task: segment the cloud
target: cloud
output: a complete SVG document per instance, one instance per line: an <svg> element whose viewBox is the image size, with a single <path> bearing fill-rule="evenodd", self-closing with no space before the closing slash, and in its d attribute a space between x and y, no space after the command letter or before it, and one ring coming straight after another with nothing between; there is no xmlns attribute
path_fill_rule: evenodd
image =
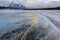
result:
<svg viewBox="0 0 60 40"><path fill-rule="evenodd" d="M23 5L28 8L39 8L44 7L42 8L49 7L56 7L60 5L60 2L57 2L60 0L2 0L3 1L5 2L1 2L2 1L0 0L0 6L2 5L5 6L9 5L11 2L18 3L22 4Z"/></svg>
<svg viewBox="0 0 60 40"><path fill-rule="evenodd" d="M50 0L53 1L60 1L60 0Z"/></svg>

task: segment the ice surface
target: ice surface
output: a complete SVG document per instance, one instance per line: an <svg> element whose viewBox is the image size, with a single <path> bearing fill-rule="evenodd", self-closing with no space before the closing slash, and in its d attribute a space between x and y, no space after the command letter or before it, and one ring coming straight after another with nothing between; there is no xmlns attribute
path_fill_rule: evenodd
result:
<svg viewBox="0 0 60 40"><path fill-rule="evenodd" d="M57 24L55 25L54 22L52 22L52 20L50 18L52 18L52 17L50 17L51 15L50 16L47 16L47 14L44 14L45 12L47 13L46 11L44 12L44 11L42 12L42 10L38 10L38 11L31 11L30 9L29 11L25 11L25 10L22 11L22 10L0 10L0 38L1 40L59 40L60 37L60 34L59 33L60 31L55 28L57 27ZM54 12L50 11L51 13L54 13ZM53 18L53 20L58 21ZM56 11L56 12L59 13ZM48 14L49 14L49 13ZM53 16L54 17L54 16ZM59 32L58 31L59 31Z"/></svg>

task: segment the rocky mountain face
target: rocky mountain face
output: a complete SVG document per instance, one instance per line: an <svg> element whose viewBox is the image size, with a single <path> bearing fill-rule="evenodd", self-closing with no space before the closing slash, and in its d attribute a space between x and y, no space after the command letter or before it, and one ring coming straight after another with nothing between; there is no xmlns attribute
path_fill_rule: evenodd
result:
<svg viewBox="0 0 60 40"><path fill-rule="evenodd" d="M25 6L21 4L11 3L8 7L12 9L25 9Z"/></svg>
<svg viewBox="0 0 60 40"><path fill-rule="evenodd" d="M10 8L17 9L22 8L20 9L24 8L22 9L27 8L32 8L30 9L35 8L49 8L56 7L60 7L60 2L58 1L52 1L49 3L39 2L41 3L35 3L33 0L32 2L28 1L27 2L21 1L17 2L19 1L13 2L15 1L9 2L11 1L0 1L0 6L9 7Z"/></svg>

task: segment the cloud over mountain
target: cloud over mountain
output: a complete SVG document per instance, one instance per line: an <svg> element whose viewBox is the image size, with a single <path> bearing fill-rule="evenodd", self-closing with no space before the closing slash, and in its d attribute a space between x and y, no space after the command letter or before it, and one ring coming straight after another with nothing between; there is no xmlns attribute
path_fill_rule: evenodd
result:
<svg viewBox="0 0 60 40"><path fill-rule="evenodd" d="M27 8L47 8L56 7L60 7L60 1L51 1L47 0L49 1L45 0L47 1L42 0L44 1L38 0L24 0L26 1L22 0L17 0L19 1L15 0L2 0L4 1L0 1L0 6L4 6L7 7L12 3L14 4L12 5L18 4L17 8L18 7L20 6L18 5L22 5L26 7ZM15 7L16 7L16 6L15 5Z"/></svg>

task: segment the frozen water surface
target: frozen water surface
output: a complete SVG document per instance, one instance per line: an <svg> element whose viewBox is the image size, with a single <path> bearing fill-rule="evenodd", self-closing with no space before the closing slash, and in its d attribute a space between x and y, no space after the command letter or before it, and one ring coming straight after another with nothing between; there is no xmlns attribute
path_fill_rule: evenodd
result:
<svg viewBox="0 0 60 40"><path fill-rule="evenodd" d="M24 11L20 10L0 10L0 40L60 40L59 37L60 39L60 24L59 26L60 22L60 10L53 10L55 11L49 10L36 10L38 11L34 10L36 11L28 10L29 11L23 10ZM56 16L56 14L57 14L57 15ZM54 16L55 16L55 17L54 18Z"/></svg>

